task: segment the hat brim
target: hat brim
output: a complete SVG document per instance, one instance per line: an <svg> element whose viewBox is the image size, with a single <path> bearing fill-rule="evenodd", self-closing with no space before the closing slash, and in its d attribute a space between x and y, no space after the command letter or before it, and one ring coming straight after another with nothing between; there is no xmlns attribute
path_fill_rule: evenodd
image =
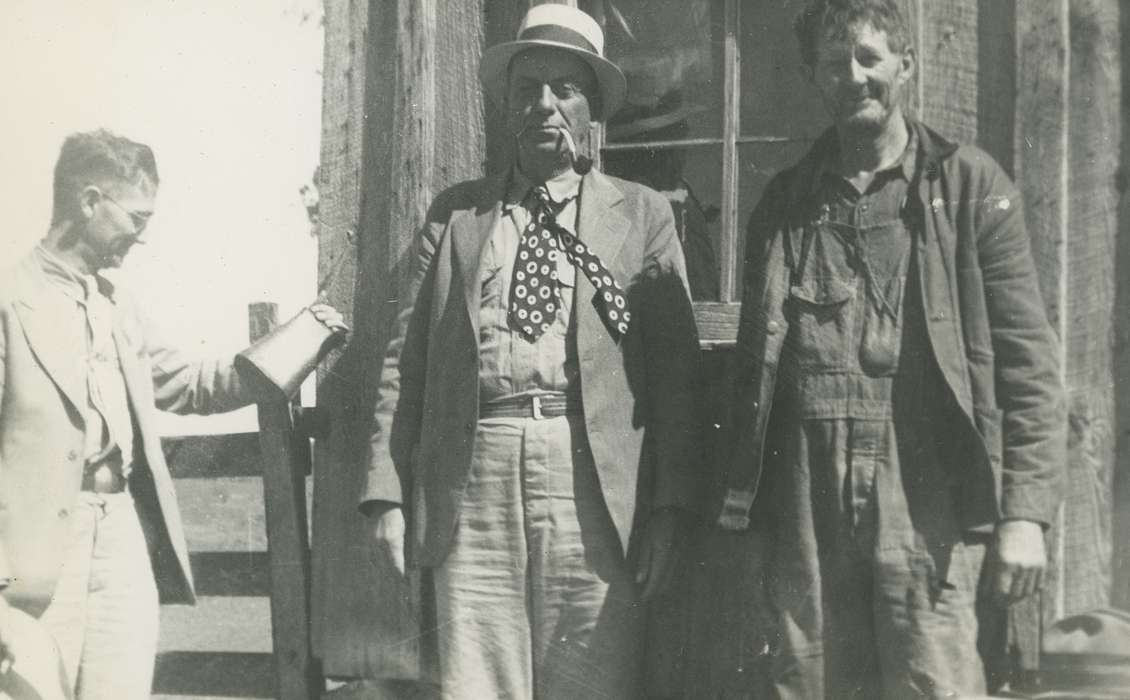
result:
<svg viewBox="0 0 1130 700"><path fill-rule="evenodd" d="M627 80L617 65L592 52L583 50L569 44L545 40L517 40L492 46L485 51L480 62L479 77L485 93L492 102L500 108L505 105L509 65L512 58L522 51L533 48L552 48L564 50L583 60L593 69L601 95L602 107L599 114L594 114L594 119L602 121L616 112L623 105L627 90Z"/></svg>

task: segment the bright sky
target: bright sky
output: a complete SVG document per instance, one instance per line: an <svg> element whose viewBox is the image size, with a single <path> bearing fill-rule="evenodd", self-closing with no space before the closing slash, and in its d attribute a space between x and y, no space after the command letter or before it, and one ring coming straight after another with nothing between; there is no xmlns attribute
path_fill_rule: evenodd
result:
<svg viewBox="0 0 1130 700"><path fill-rule="evenodd" d="M0 111L0 198L5 224L0 233L2 262L15 259L44 235L50 216L52 168L63 138L70 132L105 127L154 147L162 182L148 246L133 250L119 276L177 343L193 349L233 349L246 345L247 304L252 301L277 301L284 319L315 296L316 247L298 190L312 179L319 155L322 45L320 0L5 0L0 30L0 84L5 105ZM253 413L234 418L169 425L172 432L253 429Z"/></svg>

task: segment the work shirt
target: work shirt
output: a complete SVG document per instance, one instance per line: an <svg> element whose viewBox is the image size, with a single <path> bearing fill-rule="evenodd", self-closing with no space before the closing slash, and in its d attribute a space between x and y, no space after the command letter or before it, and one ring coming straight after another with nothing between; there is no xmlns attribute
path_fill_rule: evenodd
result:
<svg viewBox="0 0 1130 700"><path fill-rule="evenodd" d="M502 211L484 249L480 271L481 291L479 352L480 400L483 404L515 398L521 395L566 395L579 397L580 385L576 340L576 326L572 316L577 269L563 253L556 256L560 302L551 328L532 343L508 325L508 311L513 273L522 231L533 219L532 211L536 201L531 191L533 184L515 166L512 170ZM545 183L552 200L559 208L555 223L575 235L582 175L570 170Z"/></svg>
<svg viewBox="0 0 1130 700"><path fill-rule="evenodd" d="M82 409L85 428L84 458L87 474L105 465L122 477L129 476L133 451L133 425L128 396L113 334L114 305L106 293L106 282L92 275L83 274L40 245L35 250L35 255L53 285L76 304L76 315L58 319L58 323L82 323L85 327L86 346L75 351L86 369L87 404Z"/></svg>
<svg viewBox="0 0 1130 700"><path fill-rule="evenodd" d="M903 309L913 241L903 215L909 184L914 175L916 142L912 138L899 161L878 173L863 193L837 172L835 155L831 153L820 168L819 217L806 227L799 252L793 250L794 270L790 284L790 310L794 321L787 353L781 362L797 371L783 375L797 378L779 388L790 393L796 407L804 418L849 418L882 419L891 417L891 394L895 375L908 372L911 357L903 358ZM925 351L924 334L915 332L913 346L904 349L916 359Z"/></svg>

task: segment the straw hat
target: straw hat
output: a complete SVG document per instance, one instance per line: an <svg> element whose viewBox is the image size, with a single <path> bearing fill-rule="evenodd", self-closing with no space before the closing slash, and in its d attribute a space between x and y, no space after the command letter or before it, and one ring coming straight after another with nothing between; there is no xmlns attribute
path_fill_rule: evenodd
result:
<svg viewBox="0 0 1130 700"><path fill-rule="evenodd" d="M584 60L594 71L602 99L602 109L597 118L613 114L623 104L627 87L626 79L619 68L603 56L604 42L603 32L595 20L584 12L566 5L549 3L533 6L524 18L518 31L516 40L495 45L485 50L480 64L479 76L485 92L496 105L503 106L505 101L510 60L520 52L533 47L548 47L564 50Z"/></svg>

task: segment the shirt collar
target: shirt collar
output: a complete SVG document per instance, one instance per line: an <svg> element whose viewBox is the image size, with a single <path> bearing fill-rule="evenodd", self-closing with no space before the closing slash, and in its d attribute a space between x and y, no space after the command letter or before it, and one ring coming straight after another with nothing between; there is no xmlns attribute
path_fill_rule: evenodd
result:
<svg viewBox="0 0 1130 700"><path fill-rule="evenodd" d="M892 174L901 175L908 183L913 180L917 163L918 137L916 130L907 126L908 141L905 149L896 162L876 173L877 177L883 174ZM818 169L819 175L829 174L842 179L837 167L839 155L838 141L832 140L832 147L824 151Z"/></svg>
<svg viewBox="0 0 1130 700"><path fill-rule="evenodd" d="M35 253L42 269L50 281L70 297L79 302L85 302L89 295L99 290L99 282L95 276L82 273L40 244L35 247Z"/></svg>
<svg viewBox="0 0 1130 700"><path fill-rule="evenodd" d="M558 204L563 204L579 196L580 188L583 176L571 168L566 171L544 182L552 201ZM511 168L505 201L502 206L506 211L523 203L532 188L536 186L516 165Z"/></svg>

